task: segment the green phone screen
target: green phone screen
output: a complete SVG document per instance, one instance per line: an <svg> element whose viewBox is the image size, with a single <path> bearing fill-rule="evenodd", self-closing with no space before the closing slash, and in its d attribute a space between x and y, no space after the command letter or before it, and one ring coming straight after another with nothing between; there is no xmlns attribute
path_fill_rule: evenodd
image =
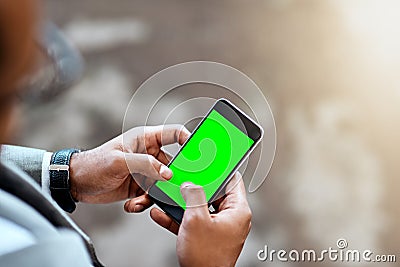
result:
<svg viewBox="0 0 400 267"><path fill-rule="evenodd" d="M208 202L211 198L253 144L253 140L215 110L212 110L200 126L181 150L169 166L173 173L172 178L168 181L159 181L155 185L165 193L180 206L185 209L185 202L180 192L180 185L185 182L189 181L195 184L203 186L206 196Z"/></svg>

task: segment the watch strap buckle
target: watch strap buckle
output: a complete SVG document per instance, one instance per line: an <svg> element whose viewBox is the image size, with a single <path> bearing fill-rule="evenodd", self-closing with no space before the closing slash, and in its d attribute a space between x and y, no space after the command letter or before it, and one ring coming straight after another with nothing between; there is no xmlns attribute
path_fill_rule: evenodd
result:
<svg viewBox="0 0 400 267"><path fill-rule="evenodd" d="M48 169L50 170L48 171L69 171L69 165L55 164L50 164Z"/></svg>

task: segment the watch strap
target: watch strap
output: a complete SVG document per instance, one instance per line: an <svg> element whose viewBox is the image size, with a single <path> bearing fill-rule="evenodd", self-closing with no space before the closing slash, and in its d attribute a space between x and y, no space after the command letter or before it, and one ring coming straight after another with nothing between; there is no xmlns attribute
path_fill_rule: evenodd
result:
<svg viewBox="0 0 400 267"><path fill-rule="evenodd" d="M50 178L50 190L52 198L57 202L62 209L70 213L72 213L76 208L75 200L72 197L70 192L69 173L69 167L71 156L75 153L81 152L77 149L63 149L53 153L50 164L49 168Z"/></svg>

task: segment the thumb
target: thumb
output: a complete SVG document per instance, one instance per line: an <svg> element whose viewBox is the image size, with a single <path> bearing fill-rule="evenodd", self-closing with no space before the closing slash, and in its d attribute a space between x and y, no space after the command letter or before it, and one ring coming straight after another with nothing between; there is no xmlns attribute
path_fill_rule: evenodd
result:
<svg viewBox="0 0 400 267"><path fill-rule="evenodd" d="M205 194L202 186L192 184L194 183L186 182L181 185L181 193L186 203L186 209L184 217L191 217L195 216L201 218L206 218L210 216L209 214L208 207Z"/></svg>

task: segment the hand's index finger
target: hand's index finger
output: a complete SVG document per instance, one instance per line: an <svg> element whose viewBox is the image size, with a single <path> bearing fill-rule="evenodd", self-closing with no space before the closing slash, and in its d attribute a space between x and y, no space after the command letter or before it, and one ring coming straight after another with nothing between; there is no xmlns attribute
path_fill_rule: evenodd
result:
<svg viewBox="0 0 400 267"><path fill-rule="evenodd" d="M163 212L157 208L152 208L150 212L150 215L153 220L162 227L168 230L174 234L177 235L179 230L179 225L173 221L170 217Z"/></svg>
<svg viewBox="0 0 400 267"><path fill-rule="evenodd" d="M156 136L158 143L162 145L166 145L176 143L180 143L178 144L183 145L185 141L189 138L190 134L190 132L182 125L176 124L172 124L174 125L167 125L159 126L160 128L156 132Z"/></svg>

